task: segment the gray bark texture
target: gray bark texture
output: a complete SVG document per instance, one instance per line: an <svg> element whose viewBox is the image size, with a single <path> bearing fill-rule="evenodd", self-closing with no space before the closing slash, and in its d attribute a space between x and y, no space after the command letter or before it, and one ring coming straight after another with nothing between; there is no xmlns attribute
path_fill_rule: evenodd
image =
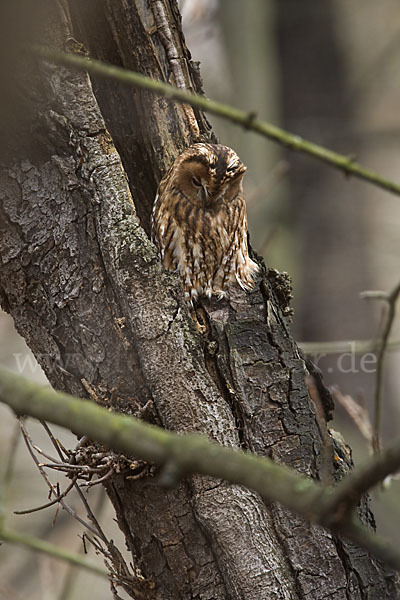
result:
<svg viewBox="0 0 400 600"><path fill-rule="evenodd" d="M176 275L165 272L148 237L150 212L158 181L176 155L192 141L213 138L206 120L199 112L138 90L42 62L26 53L9 76L14 119L3 120L0 180L0 297L3 308L13 316L17 330L25 337L53 386L128 414L139 415L170 430L202 432L222 444L251 450L330 483L334 479L333 448L326 426L330 400L320 383L320 402L312 403L305 384L306 366L288 330L287 313L288 286L285 277L266 269L252 294L234 289L229 300L207 302L198 310L205 332L200 333L183 302ZM157 485L155 477L132 481L122 472L106 484L134 563L144 575L132 597L163 599L235 600L292 599L396 599L395 576L362 551L274 505L267 505L255 492L204 477L187 478L171 491ZM184 42L178 9L175 0L72 0L68 3L45 0L36 3L33 23L23 23L25 40L28 33L41 43L74 51L87 51L90 55L200 92L200 78Z"/></svg>

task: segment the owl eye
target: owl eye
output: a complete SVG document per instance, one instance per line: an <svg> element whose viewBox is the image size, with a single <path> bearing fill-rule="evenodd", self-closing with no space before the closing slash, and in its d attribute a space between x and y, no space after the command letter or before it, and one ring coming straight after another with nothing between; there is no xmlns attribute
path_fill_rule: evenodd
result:
<svg viewBox="0 0 400 600"><path fill-rule="evenodd" d="M203 186L201 181L198 177L194 176L192 178L192 182L194 186L199 187Z"/></svg>

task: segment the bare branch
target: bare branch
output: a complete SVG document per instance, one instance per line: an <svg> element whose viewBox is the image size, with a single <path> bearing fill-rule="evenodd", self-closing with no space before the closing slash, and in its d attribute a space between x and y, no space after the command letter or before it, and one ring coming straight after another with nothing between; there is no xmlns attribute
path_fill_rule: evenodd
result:
<svg viewBox="0 0 400 600"><path fill-rule="evenodd" d="M335 488L326 488L288 468L274 463L266 458L220 446L201 436L192 434L178 435L141 422L131 417L114 413L87 400L80 399L42 387L0 368L0 401L6 403L18 414L26 414L71 428L78 434L85 434L117 450L164 465L174 463L178 472L182 475L195 472L221 478L231 482L244 485L259 492L265 499L280 502L288 508L311 520L342 534L363 546L395 568L400 569L400 552L390 546L383 540L372 534L356 519L351 510L362 494L389 474L400 467L400 439L392 443L382 452L372 458L368 464L349 475Z"/></svg>
<svg viewBox="0 0 400 600"><path fill-rule="evenodd" d="M6 506L9 487L11 482L14 469L16 450L20 434L20 428L17 422L13 432L9 446L7 455L4 462L5 464L5 468L0 487L0 528L4 527L6 514Z"/></svg>
<svg viewBox="0 0 400 600"><path fill-rule="evenodd" d="M377 348L377 341L372 339L370 340L354 340L332 341L310 342L298 342L299 347L308 355L323 354L323 355L338 354L347 352L351 352L355 354L374 353ZM392 340L387 342L386 351L396 351L400 350L400 340Z"/></svg>
<svg viewBox="0 0 400 600"><path fill-rule="evenodd" d="M27 514L39 511L45 509L54 505L59 502L64 498L65 498L75 485L77 477L76 476L67 488L61 494L57 496L52 500L47 503L37 507L30 509L23 510L19 511L14 511L14 514L22 515L23 514Z"/></svg>
<svg viewBox="0 0 400 600"><path fill-rule="evenodd" d="M4 529L0 529L0 540L13 544L25 547L40 553L44 553L54 558L60 559L73 565L90 571L105 578L109 578L109 573L104 567L96 565L87 561L78 554L70 552L53 544L37 538L20 534Z"/></svg>
<svg viewBox="0 0 400 600"><path fill-rule="evenodd" d="M32 441L21 419L20 420L20 425L24 440L28 450L39 471L49 488L51 494L56 494L59 498L58 502L64 509L94 535L98 535L97 531L91 527L91 525L83 520L69 505L65 503L64 498L57 492L56 486L53 485L48 478L46 473L43 467L34 453L32 447Z"/></svg>
<svg viewBox="0 0 400 600"><path fill-rule="evenodd" d="M292 150L304 153L342 171L347 175L362 179L396 195L400 195L400 184L387 179L355 162L353 157L345 156L318 145L257 118L254 112L247 113L238 109L190 92L185 89L176 87L164 82L155 80L138 73L93 59L74 54L70 54L57 50L34 45L35 53L49 61L87 71L91 73L116 80L126 84L146 89L166 98L196 107L231 121L285 146Z"/></svg>
<svg viewBox="0 0 400 600"><path fill-rule="evenodd" d="M330 390L335 401L339 403L344 408L351 418L360 432L364 439L368 442L368 446L372 449L373 430L368 411L366 407L355 400L349 395L342 394L338 388L334 386Z"/></svg>
<svg viewBox="0 0 400 600"><path fill-rule="evenodd" d="M335 489L330 491L330 498L324 505L322 519L325 523L329 522L333 525L347 519L364 494L381 482L389 475L397 471L400 467L400 438L398 438L387 445L385 449L380 452L373 455L365 464L358 467L347 476L337 485Z"/></svg>
<svg viewBox="0 0 400 600"><path fill-rule="evenodd" d="M376 385L374 402L375 408L374 436L373 441L373 447L377 453L380 449L380 434L382 409L383 385L384 365L388 342L395 316L397 302L400 295L400 283L388 294L384 297L388 306L388 310L385 321L382 334L378 345L377 364Z"/></svg>

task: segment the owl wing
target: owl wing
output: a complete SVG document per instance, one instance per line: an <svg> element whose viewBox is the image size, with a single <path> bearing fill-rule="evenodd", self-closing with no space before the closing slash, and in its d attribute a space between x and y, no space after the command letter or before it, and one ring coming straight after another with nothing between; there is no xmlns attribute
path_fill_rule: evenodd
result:
<svg viewBox="0 0 400 600"><path fill-rule="evenodd" d="M170 214L171 216L171 208L168 201L169 197L167 189L169 181L169 177L172 167L171 167L160 183L154 200L151 223L151 240L157 247L160 253L162 260L164 260L165 251L171 223Z"/></svg>
<svg viewBox="0 0 400 600"><path fill-rule="evenodd" d="M254 287L252 273L258 270L257 264L248 257L247 232L247 218L245 201L241 193L238 195L228 208L224 225L227 243L223 253L223 257L220 265L214 278L214 288L217 290L224 290L228 285L236 280L242 288L248 291Z"/></svg>
<svg viewBox="0 0 400 600"><path fill-rule="evenodd" d="M241 239L243 227L247 228L245 203L240 194L225 209L216 225L216 229L214 233L216 240L221 246L221 256L218 262L218 268L213 279L213 286L214 292L222 296L222 292L227 286L235 280L236 267L238 258L238 253L241 246Z"/></svg>
<svg viewBox="0 0 400 600"><path fill-rule="evenodd" d="M154 201L153 205L151 223L151 240L158 248L161 253L163 249L163 239L164 235L163 230L163 222L165 230L165 219L168 209L167 198L168 200L167 188L174 170L174 162L160 181Z"/></svg>

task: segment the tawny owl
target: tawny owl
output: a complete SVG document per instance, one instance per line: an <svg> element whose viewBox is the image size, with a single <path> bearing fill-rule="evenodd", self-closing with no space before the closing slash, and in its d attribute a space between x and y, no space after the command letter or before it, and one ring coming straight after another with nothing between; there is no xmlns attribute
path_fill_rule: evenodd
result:
<svg viewBox="0 0 400 600"><path fill-rule="evenodd" d="M246 168L234 151L228 147L204 143L197 143L188 148L177 158L160 183L153 207L152 226L152 237L160 252L163 264L167 269L179 271L186 299L192 302L202 295L224 297L229 286L236 280L245 291L254 287L253 276L259 267L248 255L246 206L243 194L242 181Z"/></svg>

